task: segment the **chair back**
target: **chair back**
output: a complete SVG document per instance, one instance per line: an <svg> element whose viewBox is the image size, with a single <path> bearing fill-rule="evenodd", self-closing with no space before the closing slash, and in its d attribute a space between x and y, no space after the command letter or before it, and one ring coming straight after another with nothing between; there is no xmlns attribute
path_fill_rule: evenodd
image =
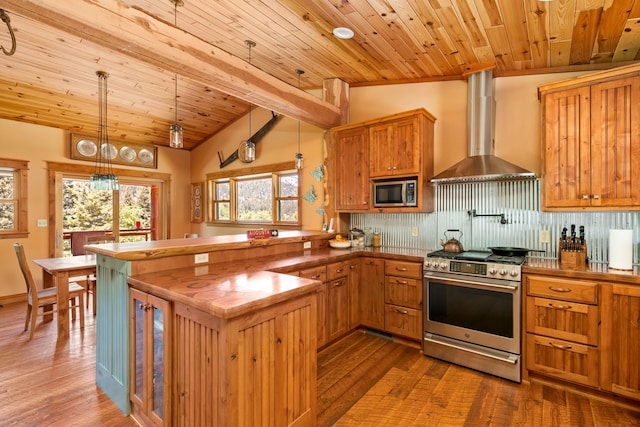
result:
<svg viewBox="0 0 640 427"><path fill-rule="evenodd" d="M34 300L34 304L37 304L37 288L27 261L24 249L22 245L18 243L14 243L13 246L16 253L21 270L26 284L28 297L32 297Z"/></svg>

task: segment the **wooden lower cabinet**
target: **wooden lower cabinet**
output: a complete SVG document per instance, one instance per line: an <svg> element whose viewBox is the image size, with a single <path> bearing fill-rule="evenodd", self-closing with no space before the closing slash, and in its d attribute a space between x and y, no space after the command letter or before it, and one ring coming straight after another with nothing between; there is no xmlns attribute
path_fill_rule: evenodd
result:
<svg viewBox="0 0 640 427"><path fill-rule="evenodd" d="M634 285L612 284L604 284L602 295L602 341L603 345L602 364L602 388L615 394L634 399L640 399L640 286Z"/></svg>
<svg viewBox="0 0 640 427"><path fill-rule="evenodd" d="M131 350L130 365L131 378L130 385L130 399L132 406L132 415L143 424L156 426L171 425L171 390L170 386L171 382L171 306L169 302L154 296L131 288L130 293L130 346Z"/></svg>
<svg viewBox="0 0 640 427"><path fill-rule="evenodd" d="M327 321L328 290L327 279L327 272L326 265L317 266L305 269L298 272L298 276L321 281L322 283L320 290L317 294L317 339L318 347L322 347L328 342Z"/></svg>
<svg viewBox="0 0 640 427"><path fill-rule="evenodd" d="M385 315L384 311L385 307L384 294L384 260L379 258L367 257L362 257L361 263L359 295L360 323L364 326L380 330L384 330L385 324Z"/></svg>
<svg viewBox="0 0 640 427"><path fill-rule="evenodd" d="M394 260L385 260L384 268L385 274L384 294L385 308L385 331L412 339L421 340L423 335L422 318L423 292L422 281L423 277L422 270L422 263Z"/></svg>
<svg viewBox="0 0 640 427"><path fill-rule="evenodd" d="M599 387L600 341L600 308L598 304L599 286L597 282L538 275L525 275L523 279L525 290L525 321L526 327L525 344L526 368L530 371L593 387Z"/></svg>
<svg viewBox="0 0 640 427"><path fill-rule="evenodd" d="M316 326L317 316L315 295L306 295L241 317L227 320L214 317L194 308L179 303L175 303L174 334L175 354L174 373L175 396L173 426L248 426L255 425L300 426L314 425L316 421Z"/></svg>

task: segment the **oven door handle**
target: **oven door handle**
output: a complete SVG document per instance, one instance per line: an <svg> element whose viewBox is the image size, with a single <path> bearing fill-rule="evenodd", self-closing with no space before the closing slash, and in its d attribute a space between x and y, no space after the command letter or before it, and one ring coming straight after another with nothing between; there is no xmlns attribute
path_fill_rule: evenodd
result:
<svg viewBox="0 0 640 427"><path fill-rule="evenodd" d="M444 342L440 340L432 339L425 336L424 341L429 342L436 344L471 353L481 356L494 359L503 362L513 364L517 364L517 358L511 355L506 357L502 357L495 355L475 350L471 348L459 346L448 342Z"/></svg>
<svg viewBox="0 0 640 427"><path fill-rule="evenodd" d="M491 283L470 281L451 278L443 278L433 277L435 279L445 283L449 282L453 282L466 285L470 285L481 288L492 288L503 289L516 290L518 287L517 283L512 285L506 284L495 284ZM429 280L432 276L425 276L425 279Z"/></svg>

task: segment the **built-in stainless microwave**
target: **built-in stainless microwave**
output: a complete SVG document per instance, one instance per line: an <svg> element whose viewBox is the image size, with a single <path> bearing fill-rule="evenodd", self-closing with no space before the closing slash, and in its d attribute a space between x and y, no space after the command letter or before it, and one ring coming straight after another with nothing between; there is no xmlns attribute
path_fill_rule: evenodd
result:
<svg viewBox="0 0 640 427"><path fill-rule="evenodd" d="M400 179L373 181L373 207L413 207L417 206L418 188L418 184L417 179Z"/></svg>

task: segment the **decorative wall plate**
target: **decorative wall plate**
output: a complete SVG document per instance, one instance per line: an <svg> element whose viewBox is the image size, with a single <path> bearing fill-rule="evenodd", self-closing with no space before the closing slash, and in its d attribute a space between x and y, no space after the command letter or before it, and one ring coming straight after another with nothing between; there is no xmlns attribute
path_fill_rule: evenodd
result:
<svg viewBox="0 0 640 427"><path fill-rule="evenodd" d="M114 145L110 144L102 144L100 151L102 157L107 159L112 160L117 157L118 151Z"/></svg>
<svg viewBox="0 0 640 427"><path fill-rule="evenodd" d="M78 141L76 145L77 150L81 155L89 157L94 156L97 152L97 148L96 144L92 141L87 139L83 139Z"/></svg>
<svg viewBox="0 0 640 427"><path fill-rule="evenodd" d="M153 145L137 143L132 141L123 141L113 138L108 140L108 147L105 140L103 148L99 151L98 137L94 135L70 133L69 158L76 160L95 162L99 153L106 160L115 165L116 164L148 168L157 168L158 148Z"/></svg>
<svg viewBox="0 0 640 427"><path fill-rule="evenodd" d="M126 161L130 162L134 161L136 157L136 153L135 150L127 146L123 146L125 147L120 148L119 154L121 158L125 160Z"/></svg>
<svg viewBox="0 0 640 427"><path fill-rule="evenodd" d="M146 149L140 149L138 153L138 158L142 163L146 164L150 164L153 160L154 157L152 152Z"/></svg>

